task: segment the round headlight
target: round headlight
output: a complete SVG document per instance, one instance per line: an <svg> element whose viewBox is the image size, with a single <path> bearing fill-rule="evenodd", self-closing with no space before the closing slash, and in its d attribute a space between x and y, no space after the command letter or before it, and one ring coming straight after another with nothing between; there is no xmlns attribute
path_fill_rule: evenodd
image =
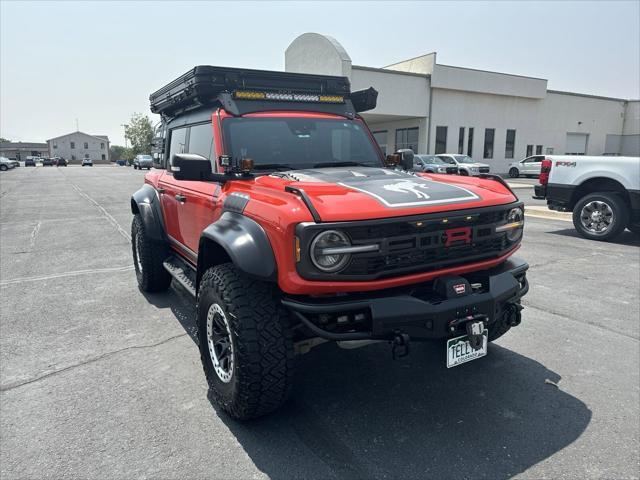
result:
<svg viewBox="0 0 640 480"><path fill-rule="evenodd" d="M513 242L519 239L522 235L523 230L524 226L524 213L522 208L517 207L510 210L507 217L507 224L511 224L515 223L522 222L522 227L512 229L508 231L506 235L508 240Z"/></svg>
<svg viewBox="0 0 640 480"><path fill-rule="evenodd" d="M317 268L325 272L336 272L345 266L349 260L351 255L348 253L339 253L340 248L348 247L351 245L347 236L343 233L336 230L327 230L317 235L312 242L310 248L310 256L313 263Z"/></svg>

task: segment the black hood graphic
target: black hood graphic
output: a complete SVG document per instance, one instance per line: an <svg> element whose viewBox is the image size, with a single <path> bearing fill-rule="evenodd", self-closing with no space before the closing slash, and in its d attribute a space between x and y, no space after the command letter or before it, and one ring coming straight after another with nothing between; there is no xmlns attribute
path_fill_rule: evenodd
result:
<svg viewBox="0 0 640 480"><path fill-rule="evenodd" d="M332 183L364 193L374 198L387 207L407 207L456 203L478 200L479 196L467 189L459 186L427 179L407 172L382 168L360 167L343 167L339 168L324 168L292 171L277 174L298 182L317 182Z"/></svg>

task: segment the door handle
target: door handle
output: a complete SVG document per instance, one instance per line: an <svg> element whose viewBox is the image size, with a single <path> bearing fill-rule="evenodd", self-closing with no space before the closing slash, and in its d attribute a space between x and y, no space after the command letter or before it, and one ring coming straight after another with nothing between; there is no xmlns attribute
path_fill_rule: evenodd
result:
<svg viewBox="0 0 640 480"><path fill-rule="evenodd" d="M181 203L184 203L186 200L186 196L185 196L181 194L176 194L175 197L175 199Z"/></svg>

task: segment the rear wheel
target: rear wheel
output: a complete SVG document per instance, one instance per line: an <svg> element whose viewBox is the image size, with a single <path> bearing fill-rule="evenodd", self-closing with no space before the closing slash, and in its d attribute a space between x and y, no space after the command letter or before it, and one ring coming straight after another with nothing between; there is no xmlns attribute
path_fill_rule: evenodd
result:
<svg viewBox="0 0 640 480"><path fill-rule="evenodd" d="M203 367L212 399L232 417L242 420L261 416L276 410L286 400L291 388L293 376L293 354L292 335L286 313L278 301L276 287L272 284L252 279L237 271L232 264L223 264L208 269L202 277L198 294L197 311L197 321L199 345Z"/></svg>
<svg viewBox="0 0 640 480"><path fill-rule="evenodd" d="M577 202L573 210L573 220L574 226L580 235L586 238L601 241L607 241L611 240L620 234L624 229L628 222L629 213L628 208L624 201L618 194L610 192L596 192L584 196Z"/></svg>
<svg viewBox="0 0 640 480"><path fill-rule="evenodd" d="M0 165L0 171L7 171L8 169L9 168L5 165Z"/></svg>
<svg viewBox="0 0 640 480"><path fill-rule="evenodd" d="M519 170L516 168L514 167L509 170L509 176L512 178L518 178L519 176Z"/></svg>
<svg viewBox="0 0 640 480"><path fill-rule="evenodd" d="M153 241L147 237L141 215L135 214L132 223L131 237L134 266L138 283L141 290L147 292L157 292L166 290L169 286L171 282L171 276L166 270L163 265L164 260L170 255L167 246L162 243Z"/></svg>

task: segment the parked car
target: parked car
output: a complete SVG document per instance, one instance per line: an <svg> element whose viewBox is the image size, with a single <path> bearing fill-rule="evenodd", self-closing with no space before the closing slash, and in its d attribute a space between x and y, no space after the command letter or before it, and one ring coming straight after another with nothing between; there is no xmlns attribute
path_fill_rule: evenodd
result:
<svg viewBox="0 0 640 480"><path fill-rule="evenodd" d="M27 156L25 160L25 167L30 166L36 167L36 161L39 160L39 157L29 156Z"/></svg>
<svg viewBox="0 0 640 480"><path fill-rule="evenodd" d="M0 170L3 171L7 171L7 170L15 168L14 162L5 157L0 157Z"/></svg>
<svg viewBox="0 0 640 480"><path fill-rule="evenodd" d="M538 177L540 173L541 163L545 157L544 155L537 155L535 156L528 157L520 161L510 163L508 173L511 178L517 178L522 175L526 177L534 176Z"/></svg>
<svg viewBox="0 0 640 480"><path fill-rule="evenodd" d="M545 156L542 162L539 184L534 187L535 199L546 199L550 210L573 212L573 223L577 232L585 238L604 241L612 240L626 228L635 233L640 234L640 157L584 156Z"/></svg>
<svg viewBox="0 0 640 480"><path fill-rule="evenodd" d="M54 164L53 160L52 158L44 157L46 158L42 158L42 165L45 166L53 166Z"/></svg>
<svg viewBox="0 0 640 480"><path fill-rule="evenodd" d="M490 166L487 164L477 162L467 155L457 154L439 154L438 157L447 163L454 165L458 168L458 174L466 176L477 176L482 173L490 173Z"/></svg>
<svg viewBox="0 0 640 480"><path fill-rule="evenodd" d="M65 158L57 157L55 160L55 164L59 167L64 166L64 167L68 166L68 162L67 161Z"/></svg>
<svg viewBox="0 0 640 480"><path fill-rule="evenodd" d="M93 166L93 163L91 159L89 158L84 158L81 165L84 167L85 166Z"/></svg>
<svg viewBox="0 0 640 480"><path fill-rule="evenodd" d="M198 66L151 95L151 111L160 115L169 133L161 147L163 168L146 174L143 185L132 196L132 254L136 278L141 292L158 292L168 289L173 279L193 298L196 329L203 367L212 401L234 418L247 419L270 413L284 402L292 388L294 356L328 340L352 348L378 340L390 344L390 359L408 355L410 341L439 340L448 353L442 362L452 368L492 353L486 346L521 323L521 298L528 292L527 263L513 256L521 244L525 218L522 204L500 177L462 179L456 175L433 176L409 171L414 167L412 150L400 150L385 158L359 112L375 109L377 93L373 88L350 93L347 78ZM491 367L483 363L467 373L472 376Z"/></svg>
<svg viewBox="0 0 640 480"><path fill-rule="evenodd" d="M125 161L127 160L121 159L115 161L116 165L121 166L126 166L127 162Z"/></svg>
<svg viewBox="0 0 640 480"><path fill-rule="evenodd" d="M149 170L153 165L153 159L151 155L141 154L143 155L136 155L133 161L133 165L134 169L141 169L145 168Z"/></svg>
<svg viewBox="0 0 640 480"><path fill-rule="evenodd" d="M437 156L435 155L416 154L414 157L414 164L413 171L428 173L433 173L454 174L458 173L458 168L446 162Z"/></svg>
<svg viewBox="0 0 640 480"><path fill-rule="evenodd" d="M10 157L9 161L15 166L13 167L19 167L21 166L19 161L15 159L11 159Z"/></svg>

